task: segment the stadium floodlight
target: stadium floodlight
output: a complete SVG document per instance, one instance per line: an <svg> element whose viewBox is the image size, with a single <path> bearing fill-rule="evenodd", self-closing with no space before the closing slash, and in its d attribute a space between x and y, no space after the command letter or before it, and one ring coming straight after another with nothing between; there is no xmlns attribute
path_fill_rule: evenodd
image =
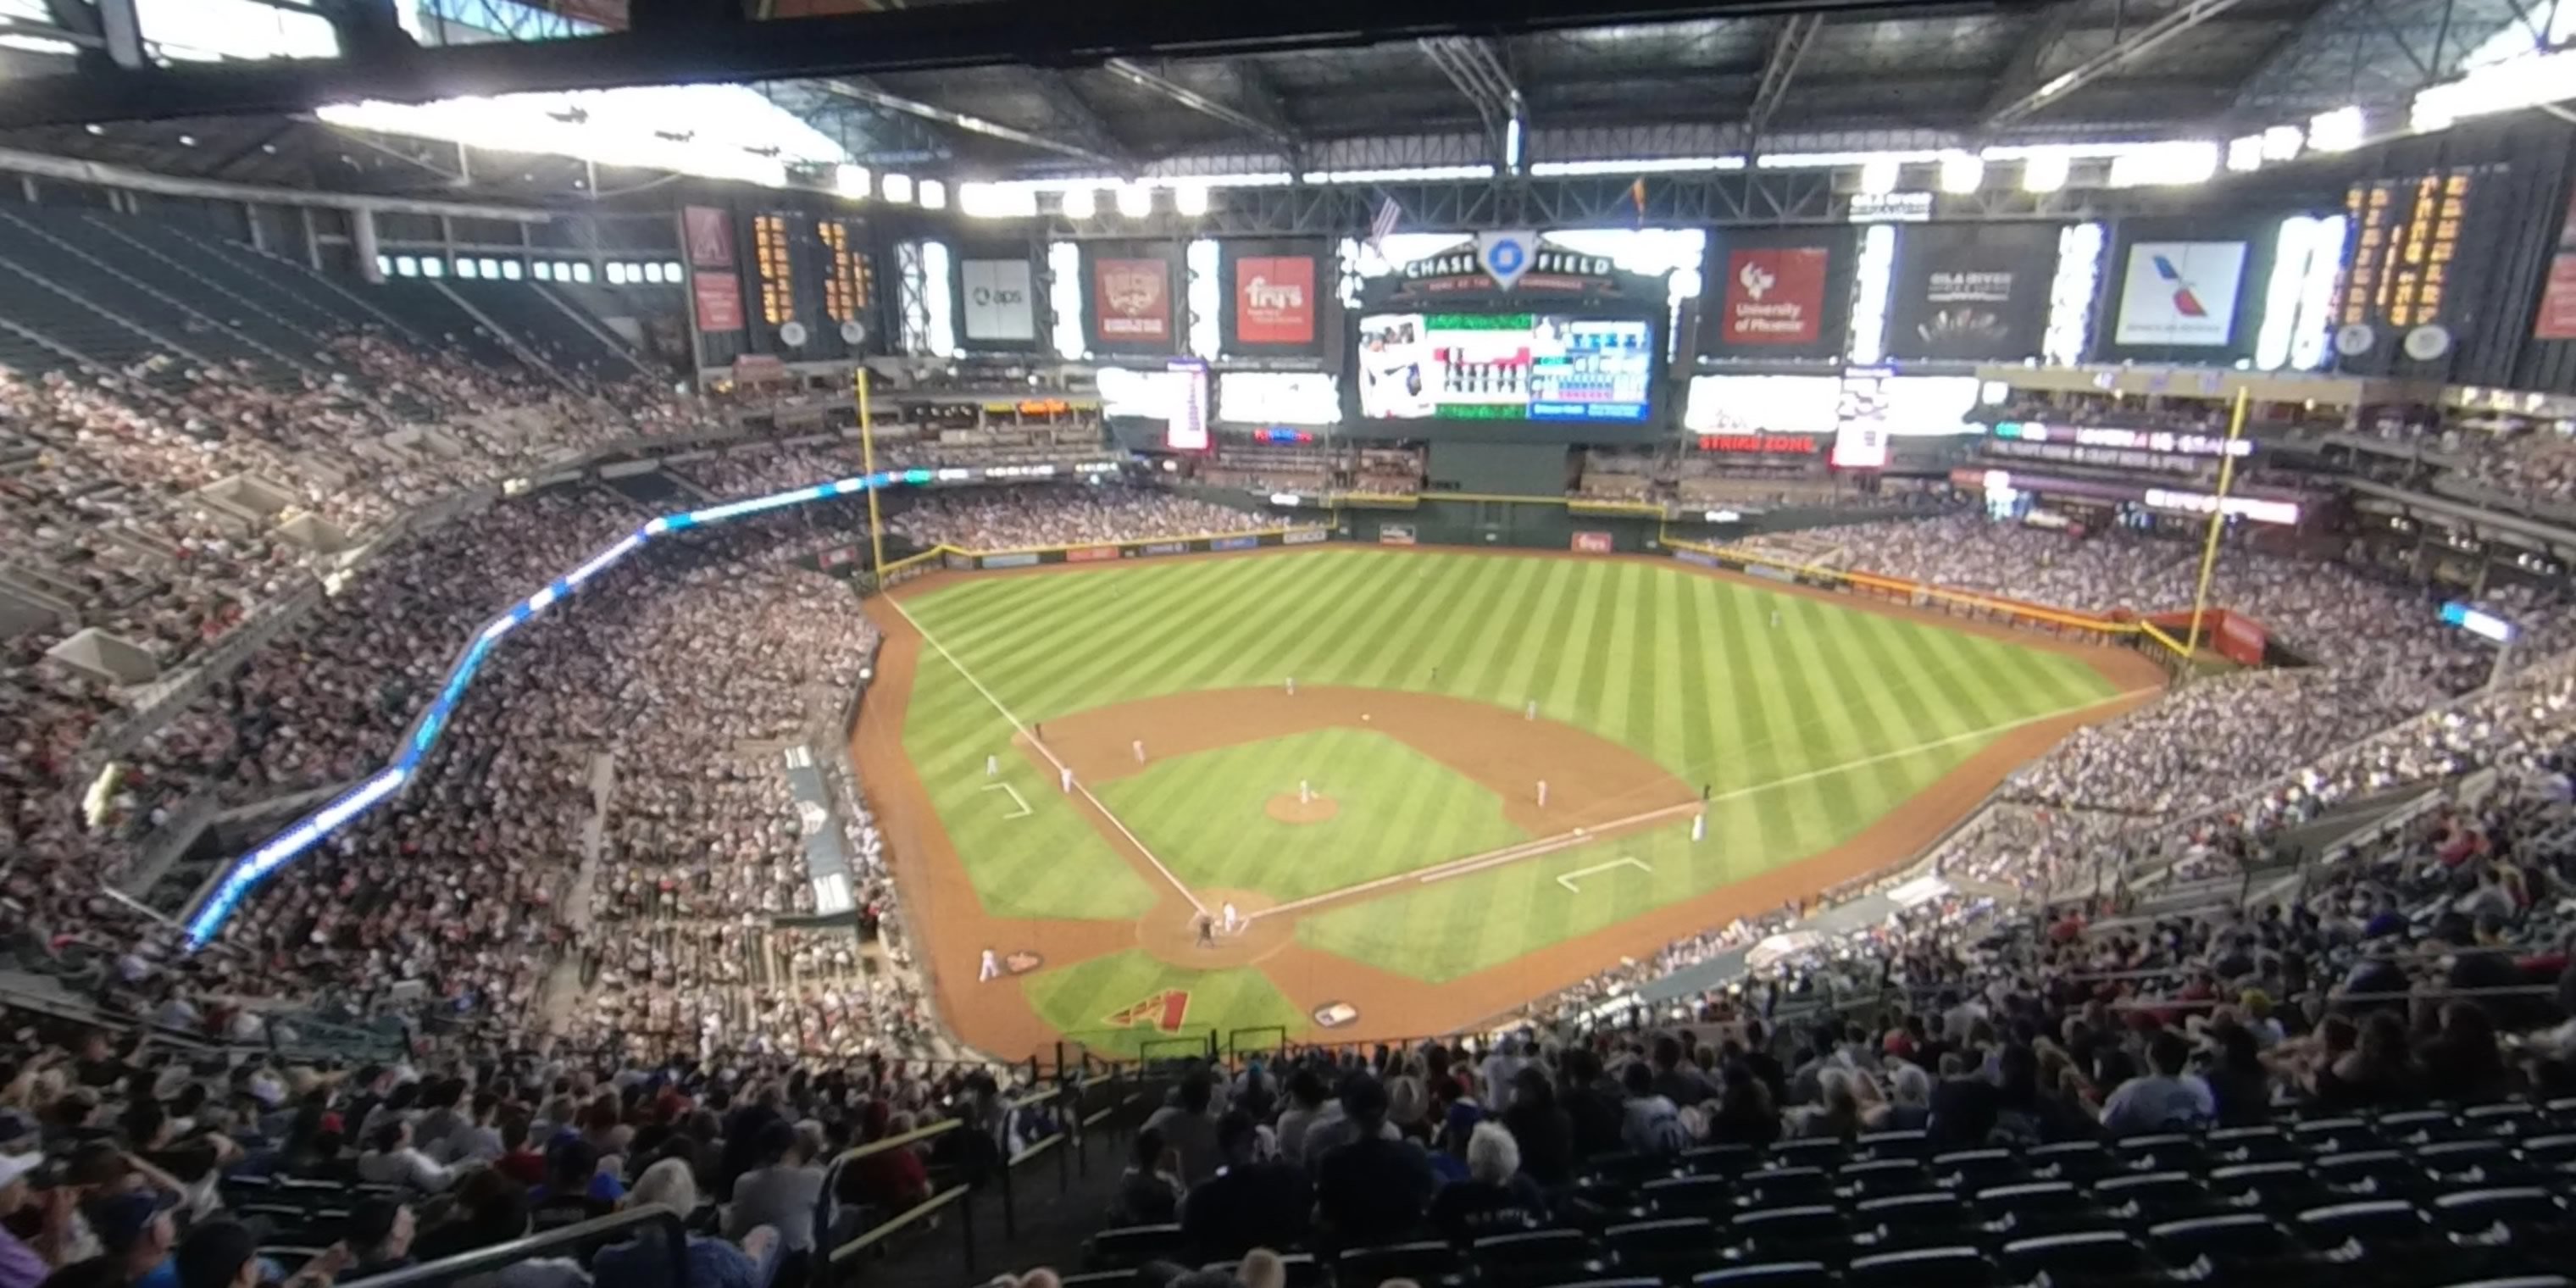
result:
<svg viewBox="0 0 2576 1288"><path fill-rule="evenodd" d="M1183 184L1174 188L1174 208L1181 215L1194 218L1207 215L1210 205L1209 188L1199 184Z"/></svg>
<svg viewBox="0 0 2576 1288"><path fill-rule="evenodd" d="M1023 187L986 182L969 182L958 185L958 208L968 217L994 219L1015 218L1034 218L1039 213L1036 190Z"/></svg>
<svg viewBox="0 0 2576 1288"><path fill-rule="evenodd" d="M2550 104L2576 96L2576 48L2514 58L2476 68L2457 80L2420 91L2411 102L2410 123L2419 132L2443 129L2465 118ZM2317 139L2312 124L2311 145L2324 151L2326 143ZM2576 11L2576 4L2561 2L2560 12Z"/></svg>
<svg viewBox="0 0 2576 1288"><path fill-rule="evenodd" d="M1115 205L1120 214L1129 219L1145 219L1153 213L1152 189L1139 184L1122 184L1115 193Z"/></svg>
<svg viewBox="0 0 2576 1288"><path fill-rule="evenodd" d="M2365 141L2366 119L2363 110L2357 106L2348 106L2320 114L2311 119L2307 131L2307 144L2311 149L2322 152L2344 152L2358 147ZM2557 97L2576 96L2576 85L2562 85L2557 88Z"/></svg>
<svg viewBox="0 0 2576 1288"><path fill-rule="evenodd" d="M863 200L871 196L871 173L866 166L844 164L835 167L834 184L836 194L849 200Z"/></svg>
<svg viewBox="0 0 2576 1288"><path fill-rule="evenodd" d="M889 173L882 177L879 189L884 200L894 204L909 204L914 200L914 180L908 175Z"/></svg>
<svg viewBox="0 0 2576 1288"><path fill-rule="evenodd" d="M2179 140L2138 146L2113 157L2108 182L2114 188L2200 184L2215 176L2221 161L2221 148L2216 143L2203 140Z"/></svg>
<svg viewBox="0 0 2576 1288"><path fill-rule="evenodd" d="M838 143L747 85L703 84L532 93L451 99L419 104L376 101L322 105L315 114L326 123L343 128L440 140L485 150L565 156L601 164L660 170L771 187L785 187L790 164L843 163L847 155Z"/></svg>
<svg viewBox="0 0 2576 1288"><path fill-rule="evenodd" d="M1097 217L1097 195L1094 189L1087 187L1065 189L1061 201L1061 212L1065 218L1072 220L1089 220Z"/></svg>
<svg viewBox="0 0 2576 1288"><path fill-rule="evenodd" d="M2025 192L2037 194L2055 192L2064 188L2069 178L2072 159L2064 152L2033 152L2024 160L2021 185Z"/></svg>
<svg viewBox="0 0 2576 1288"><path fill-rule="evenodd" d="M1893 157L1877 157L1864 162L1860 168L1858 180L1859 191L1865 194L1880 195L1892 192L1899 182L1901 163Z"/></svg>
<svg viewBox="0 0 2576 1288"><path fill-rule="evenodd" d="M1939 188L1945 194L1964 195L1976 193L1983 184L1985 164L1982 158L1973 153L1957 152L1943 156L1939 164Z"/></svg>
<svg viewBox="0 0 2576 1288"><path fill-rule="evenodd" d="M2295 160L2306 145L2306 132L2296 125L2278 125L2266 129L2262 134L2262 158L2267 162L2283 162Z"/></svg>
<svg viewBox="0 0 2576 1288"><path fill-rule="evenodd" d="M1553 162L1534 162L1527 169L1535 177L1573 177L1607 175L1633 175L1714 171L1739 171L1748 167L1748 159L1741 155L1719 155L1658 158L1584 160Z"/></svg>
<svg viewBox="0 0 2576 1288"><path fill-rule="evenodd" d="M1302 176L1304 183L1320 185L1342 185L1399 182L1436 182L1487 179L1493 177L1496 168L1488 164L1408 167L1338 171L1309 171Z"/></svg>
<svg viewBox="0 0 2576 1288"><path fill-rule="evenodd" d="M940 180L925 179L918 182L916 193L919 205L926 210L944 210L947 205L947 192L945 184Z"/></svg>
<svg viewBox="0 0 2576 1288"><path fill-rule="evenodd" d="M2224 163L2228 172L2245 173L2259 170L2264 162L2264 142L2262 134L2239 136L2230 140L2227 146Z"/></svg>

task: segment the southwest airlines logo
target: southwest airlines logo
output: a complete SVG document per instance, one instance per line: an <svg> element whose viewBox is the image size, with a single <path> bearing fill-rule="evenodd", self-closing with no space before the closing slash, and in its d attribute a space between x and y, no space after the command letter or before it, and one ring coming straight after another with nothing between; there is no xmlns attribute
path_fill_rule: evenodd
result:
<svg viewBox="0 0 2576 1288"><path fill-rule="evenodd" d="M2178 315L2190 318L2204 318L2208 316L2207 310L2193 292L2191 285L2184 277L2182 272L2167 255L2152 255L2152 264L2157 275L2172 286L2172 306Z"/></svg>
<svg viewBox="0 0 2576 1288"><path fill-rule="evenodd" d="M2244 241L2217 242L2137 242L2129 248L2112 342L2116 347L2225 349L2235 341L2235 312L2249 247Z"/></svg>

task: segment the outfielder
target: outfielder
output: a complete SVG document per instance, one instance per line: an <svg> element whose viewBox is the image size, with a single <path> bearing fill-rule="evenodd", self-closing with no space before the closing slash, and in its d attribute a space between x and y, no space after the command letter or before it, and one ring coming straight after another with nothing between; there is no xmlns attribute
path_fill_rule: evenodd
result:
<svg viewBox="0 0 2576 1288"><path fill-rule="evenodd" d="M998 756L988 754L986 766L986 773L988 778L998 776Z"/></svg>

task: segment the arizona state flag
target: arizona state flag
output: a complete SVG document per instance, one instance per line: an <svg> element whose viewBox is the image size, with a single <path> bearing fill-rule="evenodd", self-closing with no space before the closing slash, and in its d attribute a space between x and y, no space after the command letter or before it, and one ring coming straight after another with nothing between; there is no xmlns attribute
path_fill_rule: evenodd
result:
<svg viewBox="0 0 2576 1288"><path fill-rule="evenodd" d="M1634 180L1629 194L1635 211L1635 221L1637 226L1641 228L1645 220L1646 194L1646 185L1643 177Z"/></svg>

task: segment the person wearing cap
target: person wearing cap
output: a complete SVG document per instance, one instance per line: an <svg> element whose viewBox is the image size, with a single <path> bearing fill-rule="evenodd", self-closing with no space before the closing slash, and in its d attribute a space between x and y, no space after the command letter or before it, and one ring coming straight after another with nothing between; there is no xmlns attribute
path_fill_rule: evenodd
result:
<svg viewBox="0 0 2576 1288"><path fill-rule="evenodd" d="M34 1201L32 1175L44 1160L41 1154L0 1154L0 1288L35 1288L64 1257L63 1252L69 1240L74 1194L66 1187L57 1186L45 1193L43 1217L32 1242L22 1241L4 1223Z"/></svg>
<svg viewBox="0 0 2576 1288"><path fill-rule="evenodd" d="M123 1266L129 1282L140 1288L177 1288L176 1270L169 1255L178 1238L172 1211L180 1201L176 1194L134 1190L95 1199L86 1205L85 1215L105 1254Z"/></svg>
<svg viewBox="0 0 2576 1288"><path fill-rule="evenodd" d="M1302 1171L1292 1164L1260 1158L1261 1129L1250 1114L1238 1108L1225 1114L1216 1127L1223 1162L1212 1175L1192 1188L1181 1204L1180 1219L1185 1239L1199 1263L1239 1259L1256 1246L1288 1247L1302 1243L1309 1229L1312 1191Z"/></svg>

